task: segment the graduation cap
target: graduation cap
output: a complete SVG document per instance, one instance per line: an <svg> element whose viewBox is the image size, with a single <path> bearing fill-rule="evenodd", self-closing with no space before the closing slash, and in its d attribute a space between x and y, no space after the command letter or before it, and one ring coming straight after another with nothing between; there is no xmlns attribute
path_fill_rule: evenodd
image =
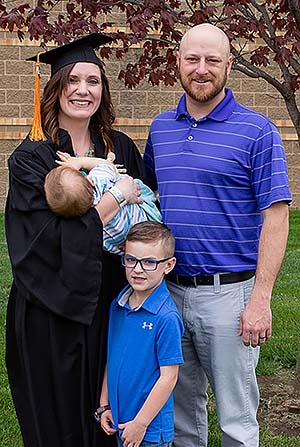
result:
<svg viewBox="0 0 300 447"><path fill-rule="evenodd" d="M43 53L41 53L27 59L29 61L36 61L35 78L34 103L34 112L33 125L29 136L32 141L46 140L42 130L40 111L40 62L48 64L51 66L51 77L60 69L68 65L79 62L86 62L93 63L103 68L103 64L96 54L94 49L113 40L111 37L100 33L93 33Z"/></svg>

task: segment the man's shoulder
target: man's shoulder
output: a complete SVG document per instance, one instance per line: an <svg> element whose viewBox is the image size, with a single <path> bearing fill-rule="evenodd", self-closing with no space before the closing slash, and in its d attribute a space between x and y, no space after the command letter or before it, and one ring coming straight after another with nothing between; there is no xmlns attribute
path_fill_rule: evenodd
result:
<svg viewBox="0 0 300 447"><path fill-rule="evenodd" d="M152 122L152 126L154 125L158 125L167 121L174 120L176 117L177 110L178 109L174 108L165 111L155 116Z"/></svg>
<svg viewBox="0 0 300 447"><path fill-rule="evenodd" d="M237 101L235 107L233 110L231 118L238 122L242 122L243 124L247 124L256 126L262 128L267 125L274 126L274 124L271 119L262 113L251 108Z"/></svg>

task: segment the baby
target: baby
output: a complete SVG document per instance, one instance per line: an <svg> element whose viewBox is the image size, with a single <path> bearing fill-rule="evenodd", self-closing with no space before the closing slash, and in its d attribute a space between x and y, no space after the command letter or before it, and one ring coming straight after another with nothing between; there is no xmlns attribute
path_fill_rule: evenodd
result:
<svg viewBox="0 0 300 447"><path fill-rule="evenodd" d="M96 205L105 192L110 191L117 200L116 196L118 189L114 187L116 182L124 176L120 173L125 171L112 163L114 160L114 154L110 153L107 160L94 157L71 157L69 154L58 151L57 154L61 161L57 161L60 166L51 170L46 176L44 188L47 202L49 207L55 214L65 218L72 218L85 214L91 206ZM140 186L141 197L143 198L143 203L135 204L127 204L126 201L120 203L120 209L110 222L103 229L103 248L108 251L117 254L123 254L123 247L127 234L132 226L136 223L146 221L156 221L161 222L161 215L155 204L156 200L155 196L152 190L145 185L140 179L133 180Z"/></svg>

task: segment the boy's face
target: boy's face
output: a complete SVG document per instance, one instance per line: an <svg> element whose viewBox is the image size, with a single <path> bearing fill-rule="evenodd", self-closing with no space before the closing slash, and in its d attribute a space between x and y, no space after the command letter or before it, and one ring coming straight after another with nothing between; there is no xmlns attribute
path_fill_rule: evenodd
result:
<svg viewBox="0 0 300 447"><path fill-rule="evenodd" d="M133 289L141 298L145 298L150 295L155 288L162 282L164 275L170 272L174 268L176 261L175 256L165 261L157 264L156 269L151 271L145 270L141 267L141 263L138 262L134 268L125 267L126 277L129 283ZM125 245L125 255L128 256L139 259L145 259L160 260L168 257L161 243L162 242L147 243L136 241L127 241Z"/></svg>

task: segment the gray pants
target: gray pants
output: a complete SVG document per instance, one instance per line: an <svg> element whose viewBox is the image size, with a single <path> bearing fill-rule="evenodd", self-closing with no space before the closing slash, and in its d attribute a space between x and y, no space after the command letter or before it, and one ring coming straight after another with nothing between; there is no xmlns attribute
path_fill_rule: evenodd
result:
<svg viewBox="0 0 300 447"><path fill-rule="evenodd" d="M172 296L183 318L185 329L185 333L182 340L183 353L185 363L180 366L179 377L174 393L175 405L175 447L207 447L207 387L209 382L215 395L218 420L222 433L222 447L259 447L259 433L256 415L259 402L259 394L255 372L259 355L259 348L244 347L240 336L238 336L240 315L249 299L253 285L254 278L238 283L219 286L219 275L215 275L215 286L184 287L168 281L168 286Z"/></svg>

